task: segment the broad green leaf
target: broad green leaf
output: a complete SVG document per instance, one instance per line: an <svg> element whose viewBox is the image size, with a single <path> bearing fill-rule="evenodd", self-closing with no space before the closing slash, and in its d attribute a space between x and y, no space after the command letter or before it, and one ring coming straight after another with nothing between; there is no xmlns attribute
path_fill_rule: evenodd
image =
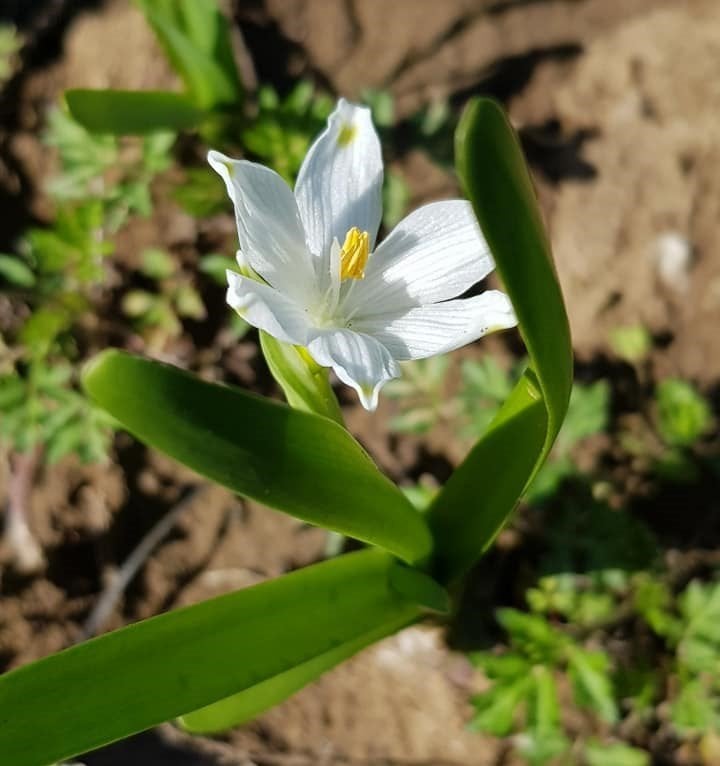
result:
<svg viewBox="0 0 720 766"><path fill-rule="evenodd" d="M454 472L431 506L427 516L435 542L439 576L449 581L458 577L489 547L515 505L535 467L544 445L547 431L547 413L532 373L528 371L523 376L483 437L475 446L469 456Z"/></svg>
<svg viewBox="0 0 720 766"><path fill-rule="evenodd" d="M228 698L181 717L179 723L186 730L194 733L205 734L221 732L246 722L282 701L328 670L372 643L397 631L408 623L407 617L403 612L399 617L389 621L375 629L289 670Z"/></svg>
<svg viewBox="0 0 720 766"><path fill-rule="evenodd" d="M206 112L196 107L192 101L184 95L166 91L137 91L74 89L66 92L65 97L70 111L75 120L88 130L97 133L121 135L149 133L159 131L178 131L194 127L202 122L206 116Z"/></svg>
<svg viewBox="0 0 720 766"><path fill-rule="evenodd" d="M572 355L567 317L530 175L524 161L519 142L501 108L490 99L476 99L468 106L458 128L456 148L458 170L519 321L519 327L530 357L530 367L481 439L438 496L431 509L429 521L436 543L437 569L445 580L457 578L485 551L510 514L521 495L545 459L557 435L567 409L572 382Z"/></svg>
<svg viewBox="0 0 720 766"><path fill-rule="evenodd" d="M572 382L572 357L568 321L535 191L517 138L500 106L490 99L478 99L469 105L458 129L457 160L459 170L479 222L496 262L496 267L515 308L520 328L548 408L550 429L547 441L552 443L561 425L569 399Z"/></svg>
<svg viewBox="0 0 720 766"><path fill-rule="evenodd" d="M361 649L402 628L408 623L407 615L401 615L356 638L266 681L202 709L181 717L180 723L186 730L197 733L212 733L226 730L249 720L278 703L326 671L354 654ZM431 610L446 613L449 609L449 602L446 594L428 578L418 575L416 570L398 567L392 570L390 581L394 589L413 603L417 603Z"/></svg>
<svg viewBox="0 0 720 766"><path fill-rule="evenodd" d="M422 610L399 592L394 581L401 564L381 551L361 551L312 566L275 580L150 619L71 648L0 677L0 747L3 763L19 766L39 766L76 755L202 707L272 679L282 686L284 673L374 632L393 629L416 619ZM438 586L416 570L407 570L402 577L416 579L415 588L436 600ZM291 673L284 691L290 694L297 686ZM267 699L277 700L281 696L277 687Z"/></svg>
<svg viewBox="0 0 720 766"><path fill-rule="evenodd" d="M204 108L212 108L219 105L238 104L242 97L242 88L233 59L229 26L217 7L216 3L209 0L199 3L195 0L135 0L152 27L170 62L185 83L189 95L195 103Z"/></svg>
<svg viewBox="0 0 720 766"><path fill-rule="evenodd" d="M290 406L303 411L325 416L342 425L343 417L338 403L329 381L327 368L319 367L304 349L279 341L261 330L260 335L261 349L272 375L281 387Z"/></svg>
<svg viewBox="0 0 720 766"><path fill-rule="evenodd" d="M380 472L357 442L341 427L327 418L311 415L231 387L208 383L176 368L112 350L99 355L84 374L84 384L91 397L140 440L160 450L221 485L312 523L383 547L412 564L428 558L432 541L423 520L396 486Z"/></svg>

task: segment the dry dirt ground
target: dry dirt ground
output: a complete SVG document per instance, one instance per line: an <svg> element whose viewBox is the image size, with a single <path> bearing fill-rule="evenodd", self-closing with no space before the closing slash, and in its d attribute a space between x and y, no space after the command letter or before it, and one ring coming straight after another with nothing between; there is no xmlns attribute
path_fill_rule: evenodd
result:
<svg viewBox="0 0 720 766"><path fill-rule="evenodd" d="M282 82L304 74L336 93L352 97L368 86L387 88L395 95L399 118L431 100L447 98L457 105L473 92L491 93L505 100L533 165L567 300L577 355L585 360L606 352L611 328L642 322L662 341L652 360L657 374L679 373L709 385L719 380L720 261L715 247L720 238L720 6L716 0L339 0L257 0L233 4L257 77ZM462 656L447 651L438 628L413 628L366 651L254 723L218 741L191 740L168 726L87 757L88 766L139 764L326 766L345 764L470 765L509 763L503 744L466 731L468 690L476 683ZM59 649L80 638L83 623L108 577L141 537L197 480L190 474L122 437L117 443L117 464L87 468L68 461L39 475L32 498L32 522L49 562L43 577L21 578L8 567L3 573L0 616L0 657L7 668ZM79 11L57 1L31 30L40 40L54 22L60 25L59 49L38 61L2 108L1 197L17 226L48 215L47 201L37 191L52 161L36 138L43 113L65 87L163 88L175 84L141 16L128 1L117 0ZM323 556L325 534L216 489L200 486L171 535L138 575L105 626L109 628L302 566ZM350 404L348 421L394 479L415 475L418 444L389 438L383 419L390 412L387 403L374 420ZM194 242L198 225L176 213L174 218L148 224L120 241L118 257L131 260L136 244L175 246ZM397 160L417 201L455 193L454 180L414 149ZM256 351L252 338L238 352L236 377L252 386ZM449 448L446 463L457 458Z"/></svg>

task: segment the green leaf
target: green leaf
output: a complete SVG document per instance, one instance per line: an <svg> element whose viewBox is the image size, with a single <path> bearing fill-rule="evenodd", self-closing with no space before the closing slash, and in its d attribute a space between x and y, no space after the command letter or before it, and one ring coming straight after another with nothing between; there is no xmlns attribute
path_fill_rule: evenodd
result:
<svg viewBox="0 0 720 766"><path fill-rule="evenodd" d="M696 736L720 727L720 700L717 694L712 694L702 679L690 679L684 680L677 695L672 701L670 708L670 716L673 727L681 736Z"/></svg>
<svg viewBox="0 0 720 766"><path fill-rule="evenodd" d="M198 734L210 734L224 731L248 721L287 698L291 694L296 692L326 671L378 640L397 631L409 622L405 613L371 631L360 636L285 672L211 705L181 717L179 723L187 731Z"/></svg>
<svg viewBox="0 0 720 766"><path fill-rule="evenodd" d="M104 174L107 170L120 166L120 154L117 140L112 136L91 134L63 108L54 108L48 113L46 129L43 135L43 143L58 149L62 173L51 178L48 182L49 192L63 199L81 199L97 195L97 189L94 195L89 188L93 179Z"/></svg>
<svg viewBox="0 0 720 766"><path fill-rule="evenodd" d="M504 654L497 654L487 651L471 654L470 659L491 680L511 681L528 675L531 670L531 666L527 659L515 651L510 651Z"/></svg>
<svg viewBox="0 0 720 766"><path fill-rule="evenodd" d="M296 688L294 675L286 685L282 674L347 645L373 633L394 629L417 618L421 609L398 593L392 579L400 564L380 551L364 551L328 561L271 581L144 621L79 645L0 677L0 748L4 762L18 766L37 766L66 758L126 736L274 679L288 694ZM430 581L424 574L412 572L423 584ZM279 698L274 690L267 700Z"/></svg>
<svg viewBox="0 0 720 766"><path fill-rule="evenodd" d="M557 661L568 640L561 632L552 627L544 617L509 608L501 608L496 611L497 620L508 633L512 645L518 648L534 663L544 663L551 664Z"/></svg>
<svg viewBox="0 0 720 766"><path fill-rule="evenodd" d="M396 225L403 217L407 211L410 195L410 190L403 176L393 171L387 171L385 174L382 193L383 197L383 222L386 228L390 229Z"/></svg>
<svg viewBox="0 0 720 766"><path fill-rule="evenodd" d="M216 283L223 286L227 286L227 270L237 271L238 267L237 263L234 259L224 255L215 253L200 256L198 267L199 271L207 275Z"/></svg>
<svg viewBox="0 0 720 766"><path fill-rule="evenodd" d="M564 763L559 757L570 748L571 742L559 727L548 731L529 730L518 734L517 739L517 752L523 756L529 766L546 766L550 764Z"/></svg>
<svg viewBox="0 0 720 766"><path fill-rule="evenodd" d="M410 562L419 562L429 555L432 541L423 520L397 487L376 468L362 448L343 428L326 418L310 415L230 387L207 383L171 366L145 360L112 349L98 356L84 373L84 385L94 400L140 439L226 487L309 522L383 547Z"/></svg>
<svg viewBox="0 0 720 766"><path fill-rule="evenodd" d="M195 0L136 0L137 5L145 15L172 65L183 80L190 96L197 105L209 109L222 104L239 104L242 97L242 87L234 62L229 25L219 10L216 3L210 0L199 3Z"/></svg>
<svg viewBox="0 0 720 766"><path fill-rule="evenodd" d="M601 652L592 652L576 647L568 647L568 666L578 702L592 709L605 720L610 723L615 723L618 719L618 712L613 693L612 683L610 678L608 656Z"/></svg>
<svg viewBox="0 0 720 766"><path fill-rule="evenodd" d="M342 425L344 423L342 413L329 381L328 370L317 365L304 349L279 341L261 330L260 334L261 348L271 373L282 389L290 406L305 412L322 415Z"/></svg>
<svg viewBox="0 0 720 766"><path fill-rule="evenodd" d="M20 258L10 255L0 254L0 276L11 284L21 287L29 288L35 284L36 278L34 273Z"/></svg>
<svg viewBox="0 0 720 766"><path fill-rule="evenodd" d="M121 305L122 312L128 317L133 318L137 318L145 316L157 304L157 298L154 293L144 290L130 290L122 296Z"/></svg>
<svg viewBox="0 0 720 766"><path fill-rule="evenodd" d="M97 133L120 135L149 133L159 131L179 131L197 126L206 116L205 111L196 107L191 100L184 95L166 91L138 91L73 89L64 93L72 117L88 130Z"/></svg>
<svg viewBox="0 0 720 766"><path fill-rule="evenodd" d="M654 632L675 642L682 633L682 624L672 612L673 594L668 584L646 573L636 576L634 583L633 605L634 610L645 620Z"/></svg>
<svg viewBox="0 0 720 766"><path fill-rule="evenodd" d="M174 302L177 312L180 317L193 319L197 321L204 319L207 314L206 309L201 296L195 288L190 285L186 284L180 286L174 294Z"/></svg>
<svg viewBox="0 0 720 766"><path fill-rule="evenodd" d="M146 276L155 280L159 280L168 278L179 269L172 256L165 250L158 248L146 248L141 254L140 272Z"/></svg>
<svg viewBox="0 0 720 766"><path fill-rule="evenodd" d="M573 447L583 440L604 430L607 426L609 417L610 395L610 386L607 380L602 379L588 385L573 385L566 417L556 442L555 449L555 454L562 456L567 455Z"/></svg>
<svg viewBox="0 0 720 766"><path fill-rule="evenodd" d="M266 681L207 707L182 717L180 723L187 730L198 733L210 733L222 731L247 721L281 701L329 669L366 646L404 627L408 622L406 614L401 615L356 638ZM415 570L403 567L396 567L389 572L389 582L395 591L409 600L434 611L445 613L449 612L449 601L446 593L432 581Z"/></svg>
<svg viewBox="0 0 720 766"><path fill-rule="evenodd" d="M41 357L47 354L59 334L68 328L72 321L70 314L60 306L48 306L39 309L32 314L22 328L19 335L21 341L28 349L31 355Z"/></svg>
<svg viewBox="0 0 720 766"><path fill-rule="evenodd" d="M648 752L622 743L615 743L609 744L595 740L590 740L585 746L584 756L587 766L650 766L651 760Z"/></svg>
<svg viewBox="0 0 720 766"><path fill-rule="evenodd" d="M531 672L533 683L533 693L531 697L528 712L528 723L539 737L550 737L560 729L560 706L557 685L550 669L542 665L536 665Z"/></svg>
<svg viewBox="0 0 720 766"><path fill-rule="evenodd" d="M649 331L643 326L638 324L617 327L610 331L609 339L612 349L617 356L631 364L636 364L641 362L649 356L653 345L653 338Z"/></svg>
<svg viewBox="0 0 720 766"><path fill-rule="evenodd" d="M656 400L658 427L660 435L667 444L677 447L689 447L702 437L711 427L713 421L711 409L706 399L689 382L678 379L666 379L659 383L656 392Z"/></svg>
<svg viewBox="0 0 720 766"><path fill-rule="evenodd" d="M206 218L225 211L227 206L227 196L224 186L217 183L217 176L214 171L209 168L199 167L184 168L184 179L172 192L172 198L187 212L195 218ZM233 260L231 268L237 268L237 263ZM223 272L222 283L227 283Z"/></svg>
<svg viewBox="0 0 720 766"><path fill-rule="evenodd" d="M436 564L438 576L446 582L458 578L489 547L517 502L542 453L547 431L547 413L532 371L527 371L501 409L485 435L475 446L464 462L457 468L436 498L427 515L436 545Z"/></svg>
<svg viewBox="0 0 720 766"><path fill-rule="evenodd" d="M436 542L437 570L444 581L459 577L486 550L511 513L517 501L549 453L567 410L572 381L572 354L567 317L530 175L525 164L519 142L501 108L489 99L476 99L468 106L457 131L457 168L519 320L520 331L530 356L530 366L484 435L438 495L429 513L429 522Z"/></svg>
<svg viewBox="0 0 720 766"><path fill-rule="evenodd" d="M500 737L508 735L512 730L519 711L520 706L526 698L531 685L530 676L526 676L507 683L498 682L488 691L474 698L472 703L476 709L476 713L470 723L470 728Z"/></svg>

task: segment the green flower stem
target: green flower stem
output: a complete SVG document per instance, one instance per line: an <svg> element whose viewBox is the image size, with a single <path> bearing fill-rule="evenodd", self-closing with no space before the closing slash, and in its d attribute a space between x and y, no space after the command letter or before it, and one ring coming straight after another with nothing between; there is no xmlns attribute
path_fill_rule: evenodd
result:
<svg viewBox="0 0 720 766"><path fill-rule="evenodd" d="M329 382L329 369L318 365L304 348L281 342L261 330L260 335L261 349L273 376L281 387L290 406L303 411L326 417L345 427L344 419L336 397Z"/></svg>

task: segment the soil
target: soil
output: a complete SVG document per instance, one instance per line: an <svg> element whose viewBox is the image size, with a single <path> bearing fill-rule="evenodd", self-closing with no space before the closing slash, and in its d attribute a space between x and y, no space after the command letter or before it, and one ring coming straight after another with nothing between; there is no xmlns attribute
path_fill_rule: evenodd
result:
<svg viewBox="0 0 720 766"><path fill-rule="evenodd" d="M720 263L715 247L720 238L720 80L720 8L715 0L413 0L252 0L227 4L242 32L245 68L251 60L257 79L283 87L304 75L337 94L355 98L365 87L390 89L401 121L429 102L446 98L455 106L476 92L502 98L523 138L551 234L579 360L587 366L602 364L612 328L642 323L658 339L650 363L653 375L680 374L712 387L720 378ZM29 521L46 557L42 572L22 575L6 557L1 579L0 662L8 669L81 640L89 614L119 566L151 527L181 501L186 505L173 528L138 573L101 626L104 630L259 581L322 559L327 541L323 532L202 483L188 471L120 435L111 464L87 467L71 459L40 470L33 487ZM439 628L414 627L369 649L251 724L217 740L190 738L169 725L84 757L88 766L128 763L256 766L422 765L473 766L510 763L505 743L467 731L468 696L477 681L463 655L449 650ZM138 10L123 0L78 4L54 0L29 11L16 4L2 11L22 24L28 39L23 68L0 95L0 206L7 213L0 229L0 249L6 249L29 222L48 220L52 212L41 186L52 170L53 158L37 139L44 113L67 87L174 88L177 82ZM395 406L387 399L372 417L343 392L348 425L392 478L405 483L427 472L442 480L463 455L448 433L437 432L427 441L390 435L386 424ZM118 239L117 263L129 268L143 246L164 246L197 258L197 238L209 236L232 253L233 225L229 215L198 223L162 202L156 218L131 224ZM164 357L198 370L221 367L225 378L263 393L277 393L261 365L252 333L234 348L215 353L197 349L189 336L164 352ZM394 163L410 185L413 203L458 193L454 178L417 149L401 152ZM513 576L512 539L503 539L492 585ZM462 353L472 355L518 345L513 338L482 344ZM8 482L0 474L0 497Z"/></svg>

